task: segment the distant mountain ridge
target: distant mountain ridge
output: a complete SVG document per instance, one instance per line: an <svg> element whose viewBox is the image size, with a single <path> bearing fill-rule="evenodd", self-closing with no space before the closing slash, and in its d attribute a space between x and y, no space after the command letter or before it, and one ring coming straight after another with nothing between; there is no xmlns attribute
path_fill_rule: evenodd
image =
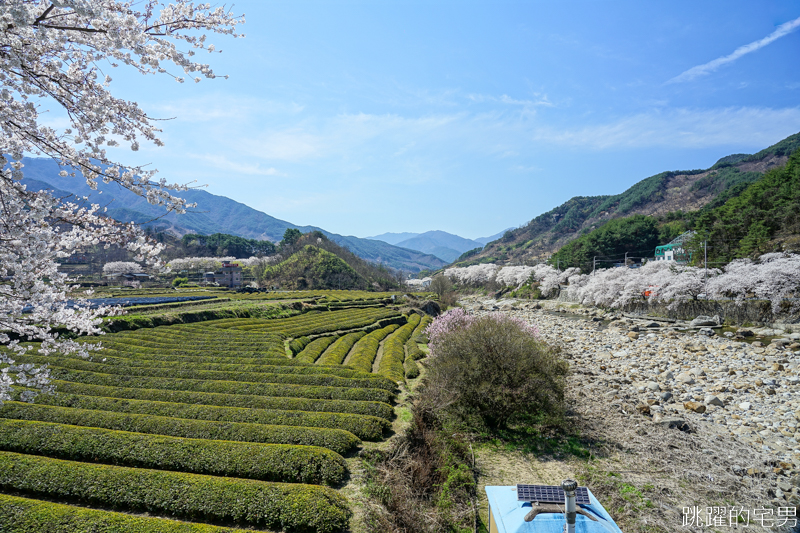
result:
<svg viewBox="0 0 800 533"><path fill-rule="evenodd" d="M502 236L505 232L501 232L493 236L476 239L469 239L439 230L434 230L421 233L386 233L366 239L379 240L395 245L433 255L449 263L454 261L465 252L478 248L482 248L485 244Z"/></svg>
<svg viewBox="0 0 800 533"><path fill-rule="evenodd" d="M195 189L177 193L181 197L192 203L197 203L198 207L182 215L172 213L164 215L163 208L149 204L145 199L115 184L98 183L98 191L92 190L82 178L59 177L59 167L53 160L40 158L24 158L23 181L31 190L53 189L58 196L69 194L89 197L91 202L107 207L107 215L117 220L147 225L159 231L166 231L179 235L190 233L206 234L223 233L254 239L280 241L287 228L296 228L305 233L316 230L320 231L337 244L346 247L361 258L393 268L416 272L425 269L436 269L448 264L438 257L415 250L394 246L384 242L339 235L313 226L301 226L281 220L226 197Z"/></svg>
<svg viewBox="0 0 800 533"><path fill-rule="evenodd" d="M730 198L739 194L750 184L756 181L767 171L785 164L790 154L800 147L800 133L791 136L753 155L733 154L720 159L709 169L663 172L641 180L621 194L572 198L563 204L536 217L524 226L505 233L500 239L490 243L479 253L457 264L464 265L490 262L499 264L514 263L534 263L545 259L570 241L601 226L609 220L636 215L660 215L681 210L690 211L722 204Z"/></svg>

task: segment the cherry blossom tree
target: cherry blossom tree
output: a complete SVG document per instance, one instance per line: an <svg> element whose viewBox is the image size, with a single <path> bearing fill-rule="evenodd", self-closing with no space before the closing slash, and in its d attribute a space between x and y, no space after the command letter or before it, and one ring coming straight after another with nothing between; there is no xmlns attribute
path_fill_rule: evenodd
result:
<svg viewBox="0 0 800 533"><path fill-rule="evenodd" d="M213 271L221 268L223 262L240 262L243 260L238 260L232 257L193 257L173 259L167 265L171 270L180 272L184 270L191 271Z"/></svg>
<svg viewBox="0 0 800 533"><path fill-rule="evenodd" d="M155 0L133 1L95 0L7 0L0 3L0 180L0 275L8 281L0 285L0 363L9 363L0 376L0 401L8 399L11 386L15 383L36 388L46 388L47 372L29 365L13 366L12 354L31 348L20 341L40 341L38 351L46 355L55 351L87 354L93 345L58 338L52 328L59 325L79 334L98 334L100 317L111 311L107 308L92 310L74 295L73 280L58 271L58 261L90 245L125 246L140 261L156 265L160 247L147 240L139 227L106 219L98 206L54 198L46 192L29 191L22 182L24 155L51 157L61 166L61 175L85 180L94 189L99 181L116 183L168 211L183 212L189 205L171 191L187 190L185 186L155 179L155 171L112 160L106 149L126 145L136 152L143 141L162 146L154 119L133 102L112 96L110 72L121 65L144 74L164 74L182 83L186 76L194 76L194 81L217 77L208 65L193 59L198 51L214 52L214 45L207 43L205 31L237 37L236 26L244 20L219 7L179 0L167 5ZM70 125L60 131L42 122L42 113L61 110ZM68 306L68 296L77 304Z"/></svg>
<svg viewBox="0 0 800 533"><path fill-rule="evenodd" d="M468 285L478 285L490 281L494 279L500 267L494 264L480 264L466 267L457 267L449 268L444 271L444 275L455 279L455 281Z"/></svg>
<svg viewBox="0 0 800 533"><path fill-rule="evenodd" d="M770 253L761 256L755 261L748 259L735 260L725 267L723 274L710 280L708 284L709 295L713 297L733 297L740 305L750 295L756 297L770 300L773 313L779 312L784 299L800 294L800 255L788 253ZM800 308L800 303L796 298L790 302L790 309L795 310Z"/></svg>
<svg viewBox="0 0 800 533"><path fill-rule="evenodd" d="M114 262L105 263L103 267L103 272L105 275L122 274L138 273L142 272L143 268L139 263L126 261L116 261Z"/></svg>
<svg viewBox="0 0 800 533"><path fill-rule="evenodd" d="M502 268L496 273L495 280L505 286L521 286L529 280L534 270L534 267L526 266L507 266Z"/></svg>

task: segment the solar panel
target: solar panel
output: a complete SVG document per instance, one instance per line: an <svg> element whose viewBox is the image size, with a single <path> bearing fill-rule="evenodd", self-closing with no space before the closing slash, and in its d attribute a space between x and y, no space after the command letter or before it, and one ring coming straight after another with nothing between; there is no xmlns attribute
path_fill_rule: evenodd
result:
<svg viewBox="0 0 800 533"><path fill-rule="evenodd" d="M558 486L532 485L517 484L517 491L518 501L522 501L546 503L559 503L563 504L565 500L565 495L563 489ZM576 504L591 505L587 487L578 487L576 491Z"/></svg>

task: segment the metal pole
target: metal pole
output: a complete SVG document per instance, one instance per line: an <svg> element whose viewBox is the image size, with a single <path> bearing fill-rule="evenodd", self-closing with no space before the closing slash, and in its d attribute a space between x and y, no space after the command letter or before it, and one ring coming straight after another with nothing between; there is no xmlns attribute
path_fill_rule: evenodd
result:
<svg viewBox="0 0 800 533"><path fill-rule="evenodd" d="M562 481L561 486L565 494L565 514L566 522L564 530L565 533L575 533L576 519L577 512L576 505L576 496L577 482L570 479Z"/></svg>
<svg viewBox="0 0 800 533"><path fill-rule="evenodd" d="M624 266L627 267L627 258L628 252L626 251L625 253Z"/></svg>
<svg viewBox="0 0 800 533"><path fill-rule="evenodd" d="M704 271L705 269L704 276L704 287L705 299L708 300L707 289L708 272L707 267L707 240L704 240Z"/></svg>
<svg viewBox="0 0 800 533"><path fill-rule="evenodd" d="M594 273L596 269L596 257L598 256L594 256L593 263L593 270L592 272Z"/></svg>

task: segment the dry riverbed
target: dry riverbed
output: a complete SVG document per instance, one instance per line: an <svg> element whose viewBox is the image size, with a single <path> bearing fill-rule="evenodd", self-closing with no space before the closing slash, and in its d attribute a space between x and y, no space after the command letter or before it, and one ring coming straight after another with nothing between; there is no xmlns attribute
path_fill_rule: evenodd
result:
<svg viewBox="0 0 800 533"><path fill-rule="evenodd" d="M482 448L476 451L481 487L486 484L555 483L558 476L573 474L592 489L625 531L728 531L737 527L753 531L791 531L795 522L794 510L800 499L800 394L800 346L798 333L752 330L776 342L762 347L717 335L701 335L694 331L679 331L675 324L634 319L550 301L538 302L467 297L460 302L468 311L477 314L500 311L537 325L544 340L561 346L572 367L568 399L572 424L586 453L549 455ZM485 516L485 501L480 512Z"/></svg>

